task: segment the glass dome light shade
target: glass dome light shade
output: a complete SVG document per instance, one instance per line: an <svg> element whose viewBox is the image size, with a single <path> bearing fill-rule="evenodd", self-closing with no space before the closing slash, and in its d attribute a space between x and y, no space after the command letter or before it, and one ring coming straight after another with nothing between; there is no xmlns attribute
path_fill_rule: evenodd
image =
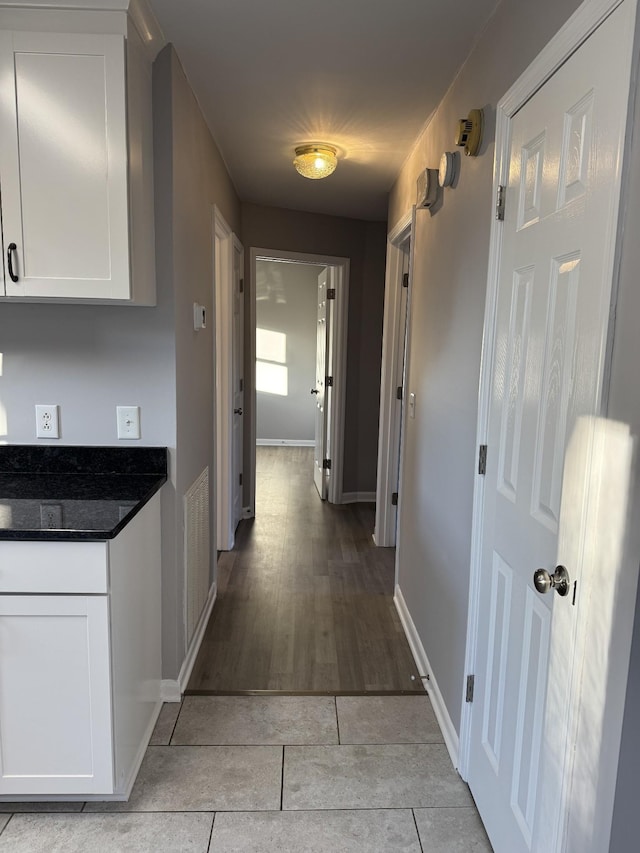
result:
<svg viewBox="0 0 640 853"><path fill-rule="evenodd" d="M304 145L295 148L296 157L293 162L294 165L299 174L310 179L319 179L327 177L335 171L337 163L336 149L331 146L325 145Z"/></svg>

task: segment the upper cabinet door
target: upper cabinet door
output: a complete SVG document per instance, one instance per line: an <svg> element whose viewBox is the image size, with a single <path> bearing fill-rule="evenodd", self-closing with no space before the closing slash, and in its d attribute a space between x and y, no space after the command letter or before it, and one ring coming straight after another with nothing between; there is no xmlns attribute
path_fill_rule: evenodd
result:
<svg viewBox="0 0 640 853"><path fill-rule="evenodd" d="M0 171L6 296L42 299L129 300L131 296L129 235L125 47L123 36L16 32L0 32Z"/></svg>

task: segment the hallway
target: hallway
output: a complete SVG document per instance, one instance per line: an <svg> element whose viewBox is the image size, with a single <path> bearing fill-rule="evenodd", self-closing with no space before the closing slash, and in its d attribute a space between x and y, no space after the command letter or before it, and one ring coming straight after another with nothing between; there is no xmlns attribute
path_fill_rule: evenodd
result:
<svg viewBox="0 0 640 853"><path fill-rule="evenodd" d="M374 508L369 503L337 506L321 502L313 485L313 449L305 447L257 447L257 518L240 522L233 551L221 554L218 564L218 597L186 692L281 691L291 693L382 693L423 692L423 688L393 602L394 550L375 548L372 539Z"/></svg>

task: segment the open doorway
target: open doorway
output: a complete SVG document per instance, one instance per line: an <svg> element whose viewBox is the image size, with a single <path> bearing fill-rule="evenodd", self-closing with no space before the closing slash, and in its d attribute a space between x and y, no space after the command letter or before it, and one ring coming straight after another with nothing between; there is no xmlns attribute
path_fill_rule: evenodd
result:
<svg viewBox="0 0 640 853"><path fill-rule="evenodd" d="M342 498L343 441L346 375L346 349L349 261L343 258L257 249L251 249L251 278L248 296L249 321L247 327L247 371L252 373L249 387L254 389L249 423L246 505L255 516L256 496L256 446L285 446L312 447L314 478L320 497L332 503L340 503Z"/></svg>

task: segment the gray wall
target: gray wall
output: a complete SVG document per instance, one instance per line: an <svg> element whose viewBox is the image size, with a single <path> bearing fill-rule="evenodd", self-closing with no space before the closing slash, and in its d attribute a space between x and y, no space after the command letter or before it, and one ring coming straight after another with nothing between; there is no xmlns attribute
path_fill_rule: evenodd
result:
<svg viewBox="0 0 640 853"><path fill-rule="evenodd" d="M310 393L310 389L315 387L317 308L318 276L322 268L315 265L258 260L256 264L256 328L280 333L286 336L286 364L288 387L286 396L256 390L256 439L314 440L315 432L315 398Z"/></svg>
<svg viewBox="0 0 640 853"><path fill-rule="evenodd" d="M437 166L442 151L450 150L457 120L475 107L484 107L487 118L484 143L478 158L462 157L457 187L445 191L434 213L418 210L415 235L408 390L417 394L416 417L406 421L401 517L399 531L399 583L455 728L459 731L465 654L479 371L488 260L496 104L578 5L578 0L542 0L538 3L503 0L407 160L390 195L389 228L393 227L415 202L415 181L421 169Z"/></svg>
<svg viewBox="0 0 640 853"><path fill-rule="evenodd" d="M386 223L364 221L242 203L242 238L245 249L246 268L245 275L249 280L250 247L329 255L350 258L350 279L343 487L345 492L376 490L377 448L386 240ZM245 470L249 467L248 448L245 448ZM249 416L251 400L245 399Z"/></svg>
<svg viewBox="0 0 640 853"><path fill-rule="evenodd" d="M154 67L154 115L157 252L157 271L164 288L172 294L173 308L174 401L166 400L167 409L175 418L175 464L171 518L165 518L163 541L166 565L163 575L163 673L165 678L175 678L185 657L184 608L184 563L183 496L205 467L209 467L211 494L211 565L215 567L214 434L214 343L212 324L197 333L193 328L193 302L206 305L208 317L213 316L212 207L217 204L232 230L239 232L239 203L231 181L173 48L169 45L157 57ZM141 384L150 365L149 355L145 353L140 360Z"/></svg>

